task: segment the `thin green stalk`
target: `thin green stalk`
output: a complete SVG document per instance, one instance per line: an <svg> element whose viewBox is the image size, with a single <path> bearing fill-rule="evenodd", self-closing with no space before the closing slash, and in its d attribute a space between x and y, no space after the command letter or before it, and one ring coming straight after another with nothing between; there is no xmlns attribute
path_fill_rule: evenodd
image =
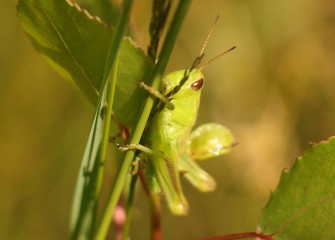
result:
<svg viewBox="0 0 335 240"><path fill-rule="evenodd" d="M168 33L165 40L161 51L159 60L158 61L152 77L152 87L159 89L161 84L161 80L174 46L175 42L188 9L191 2L191 0L180 0ZM115 180L113 184L105 207L95 235L94 239L98 240L105 239L107 233L109 228L111 217L113 214L117 203L120 196L132 161L135 155L135 151L128 151L125 155L123 162L118 172ZM130 138L130 143L137 144L140 140L149 117L154 101L152 97L148 96L145 103L141 116Z"/></svg>
<svg viewBox="0 0 335 240"><path fill-rule="evenodd" d="M96 213L98 200L100 193L101 185L103 177L104 164L107 149L109 129L110 125L110 118L112 111L113 102L117 73L117 59L118 53L125 31L128 26L130 11L132 0L125 0L123 6L123 11L119 19L114 35L112 37L100 90L99 104L98 104L88 142L83 159L81 169L78 180L76 192L74 200L74 208L71 218L71 239L91 239L94 234L96 222ZM107 102L108 104L106 111L103 110ZM100 116L103 112L105 113L104 119Z"/></svg>
<svg viewBox="0 0 335 240"><path fill-rule="evenodd" d="M112 70L110 73L111 76L108 76L108 81L107 82L108 86L107 95L106 100L107 98L107 109L105 113L103 128L102 138L100 150L98 154L98 159L99 167L97 172L97 176L95 190L95 199L96 199L95 203L96 203L94 215L94 220L93 227L96 223L96 217L97 205L99 198L102 183L103 179L104 168L104 164L107 152L109 134L110 130L111 117L112 113L116 84L118 73L118 59L119 61L118 55L115 62L115 64L113 64Z"/></svg>
<svg viewBox="0 0 335 240"><path fill-rule="evenodd" d="M119 18L117 24L115 33L112 38L110 47L108 52L105 69L101 86L100 93L104 88L107 83L108 85L108 80L111 79L110 86L108 93L107 100L108 98L108 105L107 112L104 124L102 141L101 144L101 150L99 154L99 161L102 166L104 165L107 149L111 118L110 117L112 113L113 104L116 82L117 78L118 60L118 55L120 46L129 21L130 12L132 4L132 0L125 0L123 4L122 13ZM103 168L101 166L98 171L96 185L96 197L98 198L100 191L102 181L103 177Z"/></svg>
<svg viewBox="0 0 335 240"><path fill-rule="evenodd" d="M130 12L133 0L124 0L124 2L122 8L122 12L118 20L115 33L112 38L107 57L106 64L104 71L103 79L101 85L101 91L103 88L107 81L111 71L112 71L112 67L116 59L123 38L129 23Z"/></svg>
<svg viewBox="0 0 335 240"><path fill-rule="evenodd" d="M99 158L101 163L105 163L105 157L107 152L108 142L110 127L112 111L113 107L114 99L116 84L118 73L118 59L118 55L115 62L114 66L113 64L113 69L111 73L112 77L107 77L112 81L108 81L109 86L107 94L107 106L106 117L104 122L103 133L102 141L101 145L101 149ZM101 179L97 179L100 180L100 185L101 183Z"/></svg>
<svg viewBox="0 0 335 240"><path fill-rule="evenodd" d="M126 222L123 228L122 236L122 240L127 240L129 239L129 235L131 219L132 212L133 206L134 197L135 193L135 189L138 176L137 174L132 176L130 184L129 191L127 198L127 201L125 206L126 212Z"/></svg>
<svg viewBox="0 0 335 240"><path fill-rule="evenodd" d="M89 149L86 149L88 155L84 158L83 163L85 167L80 169L85 169L86 173L81 173L80 174L80 178L84 177L84 182L81 186L82 194L81 194L79 215L75 214L75 226L71 234L72 239L84 238L89 240L94 233L93 231L96 223L96 214L97 206L101 185L104 167L103 164L107 149L110 122L110 118L112 110L115 88L118 65L117 60L113 68L109 77L108 86L105 86L101 94L94 119L88 143ZM97 151L93 150L98 147ZM87 175L81 176L82 174L86 174ZM108 102L107 108L105 107ZM102 118L102 112L104 116Z"/></svg>
<svg viewBox="0 0 335 240"><path fill-rule="evenodd" d="M95 194L96 202L94 216L96 216L97 205L100 193L103 178L104 168L104 163L106 157L111 118L115 89L117 77L118 61L118 55L120 46L128 25L132 3L132 0L125 0L122 9L122 13L119 18L116 27L115 33L112 38L107 57L104 72L103 79L101 85L100 94L104 88L107 84L111 84L110 85L107 98L108 99L107 112L104 120L103 133L99 155L99 162L101 167L98 168L96 184L95 189ZM96 225L96 218L94 218L93 224Z"/></svg>
<svg viewBox="0 0 335 240"><path fill-rule="evenodd" d="M97 201L96 197L97 195L96 189L97 173L102 166L99 163L98 155L101 150L101 145L103 118L100 116L106 99L107 91L106 87L101 94L90 132L87 144L80 169L76 187L72 211L70 228L71 230L71 239L89 239L93 232L95 212Z"/></svg>
<svg viewBox="0 0 335 240"><path fill-rule="evenodd" d="M105 161L105 158L107 150L108 141L110 126L113 104L116 83L118 71L118 59L119 49L125 32L128 25L132 3L132 0L125 0L123 4L122 13L119 18L117 24L115 33L112 38L110 47L108 53L100 92L104 89L105 85L108 84L108 80L111 79L110 88L108 92L109 96L107 96L108 102L108 106L107 113L104 124L101 150L100 152L99 159L102 166ZM97 184L96 189L99 194L103 176L103 168L99 168L97 179Z"/></svg>

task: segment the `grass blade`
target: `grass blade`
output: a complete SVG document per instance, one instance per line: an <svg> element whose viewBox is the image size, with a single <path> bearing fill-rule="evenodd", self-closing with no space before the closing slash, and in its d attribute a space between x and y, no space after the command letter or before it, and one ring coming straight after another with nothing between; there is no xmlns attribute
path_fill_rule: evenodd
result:
<svg viewBox="0 0 335 240"><path fill-rule="evenodd" d="M95 189L97 178L97 171L103 166L99 164L99 155L103 129L104 114L100 114L103 112L107 93L107 86L102 93L93 121L88 140L78 175L76 188L73 203L70 226L71 238L76 239L80 238L84 239L88 239L91 234L94 221L94 216L96 201L96 194Z"/></svg>

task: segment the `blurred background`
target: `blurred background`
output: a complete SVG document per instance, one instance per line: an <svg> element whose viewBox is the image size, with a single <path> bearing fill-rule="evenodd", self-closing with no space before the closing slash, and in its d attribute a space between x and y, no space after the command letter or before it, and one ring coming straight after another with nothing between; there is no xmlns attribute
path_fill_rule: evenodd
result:
<svg viewBox="0 0 335 240"><path fill-rule="evenodd" d="M301 155L310 142L326 140L335 133L335 2L328 0L265 1L257 0L214 0L208 1L194 0L176 45L168 71L189 67L199 52L216 15L220 14L221 18L207 46L205 61L236 44L237 49L207 67L204 71L206 81L197 124L208 122L218 122L231 129L239 143L229 155L210 160L200 164L217 180L218 186L216 192L203 194L194 189L185 181L184 188L190 203L190 214L186 217L173 217L165 207L163 217L164 236L168 239L198 239L202 237L237 232L254 231L261 211L278 182L282 170L291 166L297 156ZM19 24L16 14L14 0L2 0L0 4L0 150L1 154L0 183L0 239L68 239L69 217L77 173L95 109L53 69L45 61L34 49ZM148 206L143 191L139 187L135 202L135 210L132 227L132 239L149 239ZM149 21L150 1L136 1L133 20L138 42L145 48L148 41L147 26Z"/></svg>

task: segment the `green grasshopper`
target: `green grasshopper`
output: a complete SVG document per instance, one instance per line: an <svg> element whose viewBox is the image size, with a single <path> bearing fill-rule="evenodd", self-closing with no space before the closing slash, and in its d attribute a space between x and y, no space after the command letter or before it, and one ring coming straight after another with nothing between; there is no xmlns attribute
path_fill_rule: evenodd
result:
<svg viewBox="0 0 335 240"><path fill-rule="evenodd" d="M169 207L172 212L177 215L183 215L188 213L188 204L181 187L180 180L180 173L186 177L191 183L201 191L213 191L216 185L214 179L203 170L195 163L194 159L203 160L214 156L218 156L229 152L235 141L230 131L221 125L213 123L203 125L199 127L191 133L196 120L201 95L201 91L204 85L204 77L201 71L204 67L196 68L203 56L203 52L213 28L212 28L207 38L199 56L190 68L170 73L163 80L163 89L161 92L151 88L143 83L139 85L157 98L156 105L151 114L142 139L140 144L134 144L123 146L117 145L120 150L126 151L132 149L139 150L141 153L139 157L146 160L145 168L147 181L151 191L158 194L163 193L165 196ZM233 47L209 61L208 63L234 49Z"/></svg>

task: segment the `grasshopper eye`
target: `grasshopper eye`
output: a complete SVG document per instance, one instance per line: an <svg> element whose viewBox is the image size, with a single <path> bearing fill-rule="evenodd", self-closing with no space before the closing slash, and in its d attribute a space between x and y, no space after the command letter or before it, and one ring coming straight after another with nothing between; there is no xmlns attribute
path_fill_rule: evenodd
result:
<svg viewBox="0 0 335 240"><path fill-rule="evenodd" d="M191 86L192 90L197 91L201 89L204 83L204 79L202 78L193 83L192 84Z"/></svg>

